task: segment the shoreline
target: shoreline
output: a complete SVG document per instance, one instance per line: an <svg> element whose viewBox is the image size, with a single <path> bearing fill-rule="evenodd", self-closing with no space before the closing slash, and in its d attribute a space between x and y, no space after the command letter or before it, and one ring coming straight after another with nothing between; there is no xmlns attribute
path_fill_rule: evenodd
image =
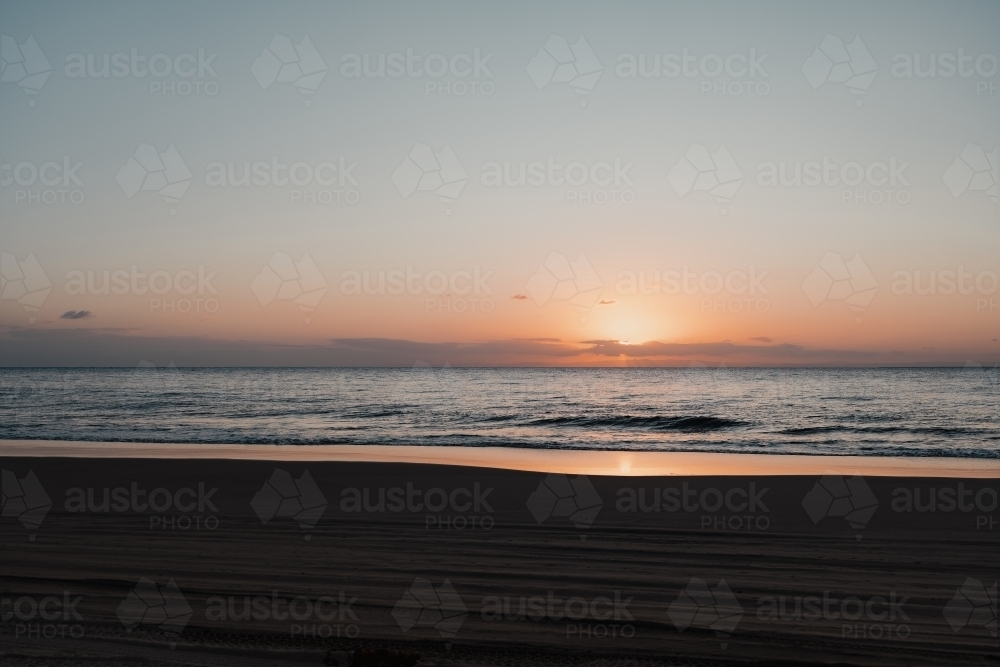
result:
<svg viewBox="0 0 1000 667"><path fill-rule="evenodd" d="M935 457L895 457L782 454L524 449L520 448L398 445L248 445L179 443L147 443L29 440L0 440L0 457L158 459L216 459L270 461L400 463L476 467L531 472L619 476L674 476L821 475L829 473L893 477L955 477L993 479L1000 478L1000 459L982 459Z"/></svg>

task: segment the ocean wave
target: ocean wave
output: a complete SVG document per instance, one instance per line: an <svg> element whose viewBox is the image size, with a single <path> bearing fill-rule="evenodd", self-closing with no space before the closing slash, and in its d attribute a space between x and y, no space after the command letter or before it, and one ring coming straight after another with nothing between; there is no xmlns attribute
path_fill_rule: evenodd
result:
<svg viewBox="0 0 1000 667"><path fill-rule="evenodd" d="M793 427L779 430L778 433L790 435L805 435L840 432L845 433L876 434L906 433L932 435L956 435L979 434L984 433L984 429L962 427L876 426L825 425L825 426Z"/></svg>
<svg viewBox="0 0 1000 667"><path fill-rule="evenodd" d="M755 451L772 453L883 456L948 456L1000 458L1000 419L994 394L985 394L963 369L886 371L836 369L736 371L712 374L713 383L706 383L707 374L669 370L626 370L467 369L453 373L433 391L412 391L400 383L405 371L284 369L183 371L185 394L178 394L175 381L163 384L161 374L123 376L121 370L0 370L0 424L0 439L16 439L243 444L364 444L499 446L550 449L593 449L669 451ZM802 387L789 397L788 386Z"/></svg>
<svg viewBox="0 0 1000 667"><path fill-rule="evenodd" d="M167 445L279 445L304 447L322 445L396 445L419 446L505 447L519 449L634 452L639 451L725 453L762 453L782 455L815 454L834 456L861 456L879 458L907 457L936 458L999 459L999 451L964 446L944 447L889 445L878 447L857 447L849 451L843 451L843 443L839 440L787 442L776 447L775 443L728 441L721 446L717 443L656 444L652 446L644 442L621 441L584 444L566 441L535 438L524 440L485 437L481 434L443 434L414 439L403 437L373 439L369 437L310 438L306 437L290 438L223 436L179 437L165 434L161 437L93 436L68 433L55 439L66 442L129 443ZM23 437L18 440L51 440L44 437ZM817 445L824 445L822 449L816 450Z"/></svg>
<svg viewBox="0 0 1000 667"><path fill-rule="evenodd" d="M527 422L528 426L543 426L547 425L558 426L591 427L633 428L663 431L709 431L748 425L745 421L709 416L685 416L675 417L618 415L605 417L565 416L534 419Z"/></svg>

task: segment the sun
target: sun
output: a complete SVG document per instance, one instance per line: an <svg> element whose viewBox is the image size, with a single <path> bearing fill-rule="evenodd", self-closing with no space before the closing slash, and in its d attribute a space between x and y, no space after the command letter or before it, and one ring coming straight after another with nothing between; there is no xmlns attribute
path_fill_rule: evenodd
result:
<svg viewBox="0 0 1000 667"><path fill-rule="evenodd" d="M608 309L599 324L602 339L617 341L619 345L638 345L651 341L662 341L675 334L675 328L668 314L664 311L650 310L648 305L618 303Z"/></svg>

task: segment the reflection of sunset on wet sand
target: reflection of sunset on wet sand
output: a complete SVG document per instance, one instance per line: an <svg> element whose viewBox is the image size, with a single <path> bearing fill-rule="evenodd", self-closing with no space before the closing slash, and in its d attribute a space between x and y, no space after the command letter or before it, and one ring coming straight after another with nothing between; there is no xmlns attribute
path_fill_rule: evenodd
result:
<svg viewBox="0 0 1000 667"><path fill-rule="evenodd" d="M822 475L827 473L907 477L922 476L1000 479L1000 461L950 458L835 456L744 454L690 452L634 452L520 449L487 447L348 445L313 445L309 446L111 443L0 440L0 456L141 459L225 459L288 462L371 462L483 467L525 471L582 475L644 476Z"/></svg>

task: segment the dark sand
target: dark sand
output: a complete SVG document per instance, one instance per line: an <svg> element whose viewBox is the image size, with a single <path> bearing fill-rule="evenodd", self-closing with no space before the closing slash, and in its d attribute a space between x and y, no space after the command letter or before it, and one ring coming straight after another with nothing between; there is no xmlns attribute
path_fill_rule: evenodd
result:
<svg viewBox="0 0 1000 667"><path fill-rule="evenodd" d="M3 457L5 503L2 530L0 665L258 665L349 664L347 653L366 648L420 655L421 665L735 665L756 664L927 665L997 665L996 590L1000 534L996 478L867 476L843 486L852 495L834 504L813 476L588 476L589 485L579 478L489 468L393 463L24 457ZM100 506L105 490L124 489L130 504L133 485L146 496L192 489L158 510L92 511L87 496ZM380 489L403 489L403 511L348 510L353 488L377 503ZM281 507L280 493L266 493L265 482L282 487L276 468L302 482L279 514L302 511L296 518L271 515ZM906 511L904 490L918 490L922 507L935 489L935 511ZM659 488L660 511L623 511L631 490L649 506ZM157 586L145 603L130 594L144 578ZM688 508L669 512L666 499L683 498L686 483ZM258 597L253 616L240 620L245 598ZM45 498L30 488L32 471L52 505L44 515ZM518 615L522 597L532 599L525 615ZM199 486L212 495L198 508ZM826 480L834 492L846 477ZM154 599L158 592L171 599L164 607ZM948 510L953 493L964 506ZM796 597L808 600L796 614ZM307 470L316 487L300 479ZM404 507L409 484L412 510Z"/></svg>

